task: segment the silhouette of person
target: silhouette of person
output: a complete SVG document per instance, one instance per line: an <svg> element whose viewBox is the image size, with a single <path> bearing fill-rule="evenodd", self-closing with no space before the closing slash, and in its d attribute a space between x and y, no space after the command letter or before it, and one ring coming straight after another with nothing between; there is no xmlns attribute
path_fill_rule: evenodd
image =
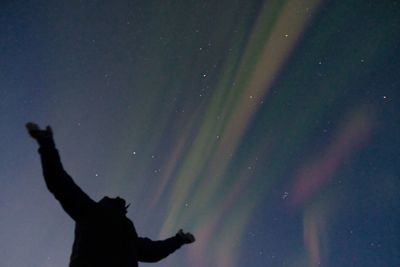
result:
<svg viewBox="0 0 400 267"><path fill-rule="evenodd" d="M126 216L128 206L123 198L118 197L114 198L106 197L97 202L91 199L73 180L65 171L60 160L59 154L56 148L52 131L48 125L43 131L36 123L27 123L26 127L30 136L38 142L44 178L48 189L61 204L63 208L75 222L75 235L69 267L137 267L139 262L156 262L166 257L184 245L195 241L194 235L180 231L174 236L161 241L154 241L148 238L139 237L133 223Z"/></svg>

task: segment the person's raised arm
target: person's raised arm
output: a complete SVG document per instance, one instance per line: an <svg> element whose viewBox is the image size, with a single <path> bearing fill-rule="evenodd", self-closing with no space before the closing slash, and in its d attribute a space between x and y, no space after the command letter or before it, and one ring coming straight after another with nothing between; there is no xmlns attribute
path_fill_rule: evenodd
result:
<svg viewBox="0 0 400 267"><path fill-rule="evenodd" d="M46 184L49 190L61 204L63 208L74 220L78 220L87 213L88 209L95 205L95 202L84 192L78 187L72 179L65 171L62 165L59 154L55 146L52 130L49 126L44 130L40 129L38 125L34 123L27 123L26 127L30 136L38 142L39 146L39 151L41 159L43 173Z"/></svg>
<svg viewBox="0 0 400 267"><path fill-rule="evenodd" d="M144 238L140 237L138 239L137 254L139 262L156 262L162 260L185 244L193 243L195 240L194 236L190 233L184 233L181 229L176 235L167 239L160 241L154 241L148 238Z"/></svg>

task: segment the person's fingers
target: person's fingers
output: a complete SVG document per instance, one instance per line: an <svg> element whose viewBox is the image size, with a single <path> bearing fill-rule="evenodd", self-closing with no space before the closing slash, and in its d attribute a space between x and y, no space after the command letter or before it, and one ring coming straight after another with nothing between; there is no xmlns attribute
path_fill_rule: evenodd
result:
<svg viewBox="0 0 400 267"><path fill-rule="evenodd" d="M178 232L178 235L182 238L183 242L187 244L195 242L195 236L188 232L185 233L181 228Z"/></svg>
<svg viewBox="0 0 400 267"><path fill-rule="evenodd" d="M39 130L39 126L35 123L30 122L26 123L26 125L25 125L27 130L30 131L34 131Z"/></svg>
<svg viewBox="0 0 400 267"><path fill-rule="evenodd" d="M193 236L191 233L187 233L187 236L190 243L193 243L195 240L194 234Z"/></svg>
<svg viewBox="0 0 400 267"><path fill-rule="evenodd" d="M48 127L47 125L46 130L49 134L53 134L52 128L49 126Z"/></svg>

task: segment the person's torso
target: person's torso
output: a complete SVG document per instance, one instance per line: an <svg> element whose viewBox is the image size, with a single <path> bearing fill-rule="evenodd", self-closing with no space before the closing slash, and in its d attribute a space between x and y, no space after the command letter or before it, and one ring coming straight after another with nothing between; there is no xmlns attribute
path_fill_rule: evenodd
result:
<svg viewBox="0 0 400 267"><path fill-rule="evenodd" d="M138 235L132 222L125 216L118 216L99 207L97 207L75 225L75 238L71 256L70 267L112 267L137 267L136 243Z"/></svg>

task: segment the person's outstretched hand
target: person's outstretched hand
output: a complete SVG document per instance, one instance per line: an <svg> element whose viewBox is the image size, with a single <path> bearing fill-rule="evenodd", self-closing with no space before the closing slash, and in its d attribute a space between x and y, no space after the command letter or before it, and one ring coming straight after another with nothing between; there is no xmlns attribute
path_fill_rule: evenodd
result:
<svg viewBox="0 0 400 267"><path fill-rule="evenodd" d="M187 244L195 242L195 237L190 233L189 232L185 233L184 233L182 229L180 229L177 234L182 240L184 244Z"/></svg>
<svg viewBox="0 0 400 267"><path fill-rule="evenodd" d="M28 132L31 137L39 142L40 141L48 139L52 139L53 133L51 128L49 127L51 126L47 126L45 130L40 129L40 128L37 124L32 122L29 122L25 125Z"/></svg>

